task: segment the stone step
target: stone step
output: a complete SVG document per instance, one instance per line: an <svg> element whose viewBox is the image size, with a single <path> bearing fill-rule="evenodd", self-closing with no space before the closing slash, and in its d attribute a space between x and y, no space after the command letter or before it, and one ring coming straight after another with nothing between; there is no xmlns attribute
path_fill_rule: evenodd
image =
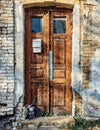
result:
<svg viewBox="0 0 100 130"><path fill-rule="evenodd" d="M52 124L61 124L65 122L67 123L72 122L74 122L75 121L73 117L71 116L55 116L53 117L44 117L36 118L31 120L27 120L21 121L21 124L25 125L26 124L38 124L40 123L45 124L49 124L47 125Z"/></svg>
<svg viewBox="0 0 100 130"><path fill-rule="evenodd" d="M64 129L60 129L60 128L63 123L67 123L66 124L70 122L71 123L72 122L73 123L75 121L73 117L71 116L56 116L52 117L44 117L36 118L32 120L25 120L20 122L22 127L23 128L17 128L17 130L62 130Z"/></svg>
<svg viewBox="0 0 100 130"><path fill-rule="evenodd" d="M17 130L65 130L65 129L61 129L54 126L43 126L38 128L30 127L32 128L26 127L19 129L17 127ZM66 130L67 130L68 129L66 129Z"/></svg>

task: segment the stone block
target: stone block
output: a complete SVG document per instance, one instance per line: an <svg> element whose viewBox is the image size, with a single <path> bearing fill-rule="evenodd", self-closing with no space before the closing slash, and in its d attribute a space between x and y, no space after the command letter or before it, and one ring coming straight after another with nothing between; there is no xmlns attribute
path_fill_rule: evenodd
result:
<svg viewBox="0 0 100 130"><path fill-rule="evenodd" d="M0 111L0 116L5 116L6 114L6 112L4 112Z"/></svg>
<svg viewBox="0 0 100 130"><path fill-rule="evenodd" d="M7 115L13 115L13 111L9 111L8 113L7 111Z"/></svg>
<svg viewBox="0 0 100 130"><path fill-rule="evenodd" d="M13 111L13 108L7 108L6 112L7 111L8 112L9 110L9 112Z"/></svg>
<svg viewBox="0 0 100 130"><path fill-rule="evenodd" d="M8 88L7 92L12 93L14 92L14 88ZM12 97L7 97L10 98Z"/></svg>
<svg viewBox="0 0 100 130"><path fill-rule="evenodd" d="M13 103L9 103L11 104L7 104L7 107L13 108L14 107Z"/></svg>
<svg viewBox="0 0 100 130"><path fill-rule="evenodd" d="M100 5L100 0L87 0L87 4L94 5Z"/></svg>

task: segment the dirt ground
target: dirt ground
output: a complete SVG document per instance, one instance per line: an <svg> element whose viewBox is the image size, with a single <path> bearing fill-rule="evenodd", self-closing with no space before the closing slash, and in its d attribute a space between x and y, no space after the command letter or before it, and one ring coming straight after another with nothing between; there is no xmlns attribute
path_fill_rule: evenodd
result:
<svg viewBox="0 0 100 130"><path fill-rule="evenodd" d="M57 127L56 125L52 125L56 123L59 124L65 121L69 121L68 122L71 120L72 122L73 118L71 116L70 118L64 117L44 117L31 120L27 120L19 122L20 124L21 122L21 126L16 128L12 127L12 123L10 123L9 119L12 117L2 117L4 118L0 118L0 130L64 130L62 129L57 128ZM41 123L42 121L42 125L40 125ZM22 126L24 127L21 127Z"/></svg>

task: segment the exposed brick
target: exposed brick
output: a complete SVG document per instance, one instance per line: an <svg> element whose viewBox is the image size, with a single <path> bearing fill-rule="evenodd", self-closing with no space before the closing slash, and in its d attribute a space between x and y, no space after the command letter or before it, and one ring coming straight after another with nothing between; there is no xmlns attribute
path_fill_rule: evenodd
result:
<svg viewBox="0 0 100 130"><path fill-rule="evenodd" d="M11 0L0 0L0 6L1 4L0 11L0 116L13 114L13 102L14 82L14 36L14 26L13 13L14 15L13 8L13 1ZM11 108L10 106L9 104L11 104ZM7 105L4 105L5 104Z"/></svg>

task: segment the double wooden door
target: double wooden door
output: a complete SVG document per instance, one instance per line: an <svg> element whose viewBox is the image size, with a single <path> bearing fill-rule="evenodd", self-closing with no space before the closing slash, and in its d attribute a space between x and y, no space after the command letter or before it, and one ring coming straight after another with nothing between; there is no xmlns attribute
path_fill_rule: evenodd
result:
<svg viewBox="0 0 100 130"><path fill-rule="evenodd" d="M71 84L71 78L72 60L72 56L71 58L72 52L72 11L70 10L65 9L49 8L33 8L29 9L26 9L25 12L25 87L26 85L25 100L26 104L32 104L40 109L44 111L52 112L56 114L64 112L71 113L71 104L72 99Z"/></svg>

